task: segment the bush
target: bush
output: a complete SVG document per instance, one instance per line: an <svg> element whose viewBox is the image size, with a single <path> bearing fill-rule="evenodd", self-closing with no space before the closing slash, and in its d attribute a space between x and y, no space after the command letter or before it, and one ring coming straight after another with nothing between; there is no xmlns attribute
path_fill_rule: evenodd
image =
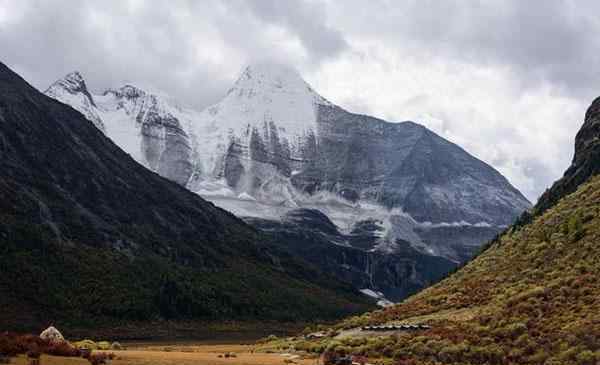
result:
<svg viewBox="0 0 600 365"><path fill-rule="evenodd" d="M368 359L364 356L359 355L356 355L352 356L352 362L357 363L360 365L365 365L368 361Z"/></svg>
<svg viewBox="0 0 600 365"><path fill-rule="evenodd" d="M89 361L91 365L101 365L105 364L109 361L107 360L112 360L116 358L116 355L112 353L94 353L89 356L88 361Z"/></svg>
<svg viewBox="0 0 600 365"><path fill-rule="evenodd" d="M35 344L32 344L27 352L27 357L30 359L39 359L41 355L41 353L38 345L34 343Z"/></svg>
<svg viewBox="0 0 600 365"><path fill-rule="evenodd" d="M593 365L597 364L600 359L592 351L586 350L576 355L576 363L579 365Z"/></svg>
<svg viewBox="0 0 600 365"><path fill-rule="evenodd" d="M111 348L111 344L109 342L105 341L99 341L101 342L97 342L97 349L100 350L109 350Z"/></svg>
<svg viewBox="0 0 600 365"><path fill-rule="evenodd" d="M323 353L322 357L322 361L323 365L335 365L339 357L338 353L335 351L331 350L327 350Z"/></svg>
<svg viewBox="0 0 600 365"><path fill-rule="evenodd" d="M411 358L405 357L397 359L395 365L415 365L417 364L415 360Z"/></svg>
<svg viewBox="0 0 600 365"><path fill-rule="evenodd" d="M79 349L96 350L98 349L98 346L94 341L87 339L80 341L74 343L73 345L77 348Z"/></svg>
<svg viewBox="0 0 600 365"><path fill-rule="evenodd" d="M80 350L75 347L67 342L54 342L56 343L51 343L45 348L44 352L50 355L66 357L77 357L81 356Z"/></svg>

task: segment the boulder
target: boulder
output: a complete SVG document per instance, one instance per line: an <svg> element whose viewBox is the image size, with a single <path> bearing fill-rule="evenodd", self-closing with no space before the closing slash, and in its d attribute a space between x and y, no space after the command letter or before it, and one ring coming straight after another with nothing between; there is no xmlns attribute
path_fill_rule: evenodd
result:
<svg viewBox="0 0 600 365"><path fill-rule="evenodd" d="M39 335L40 338L45 341L52 343L58 343L65 342L65 340L62 334L55 327L51 326L50 326Z"/></svg>

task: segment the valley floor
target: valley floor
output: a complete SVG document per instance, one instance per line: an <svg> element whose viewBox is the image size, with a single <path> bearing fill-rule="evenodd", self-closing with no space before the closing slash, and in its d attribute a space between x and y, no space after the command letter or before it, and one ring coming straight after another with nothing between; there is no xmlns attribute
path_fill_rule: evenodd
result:
<svg viewBox="0 0 600 365"><path fill-rule="evenodd" d="M228 344L224 345L186 344L158 345L143 345L135 346L123 351L111 351L118 357L110 364L115 365L216 365L283 365L288 357L274 353L256 353L252 345ZM48 356L42 356L41 365L90 365L87 360L80 358L71 358ZM316 359L293 359L294 363L301 365L310 365L316 363ZM28 363L26 358L22 356L14 360L11 364L24 365ZM227 358L218 356L234 352L236 357Z"/></svg>

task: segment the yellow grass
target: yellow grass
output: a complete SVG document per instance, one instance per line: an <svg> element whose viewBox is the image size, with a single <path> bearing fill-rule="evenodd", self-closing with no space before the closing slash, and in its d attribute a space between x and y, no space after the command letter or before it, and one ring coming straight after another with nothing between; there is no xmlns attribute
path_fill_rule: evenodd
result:
<svg viewBox="0 0 600 365"><path fill-rule="evenodd" d="M106 351L115 353L118 357L110 364L115 365L285 365L283 356L279 354L257 353L252 352L252 347L244 345L175 345L173 346L150 346L121 351ZM48 356L42 356L40 365L90 365L87 360L79 358L71 358ZM295 362L300 365L312 365L316 364L316 359L296 359ZM12 364L27 365L27 359L23 356L13 360ZM218 357L225 352L234 352L237 357L233 358Z"/></svg>

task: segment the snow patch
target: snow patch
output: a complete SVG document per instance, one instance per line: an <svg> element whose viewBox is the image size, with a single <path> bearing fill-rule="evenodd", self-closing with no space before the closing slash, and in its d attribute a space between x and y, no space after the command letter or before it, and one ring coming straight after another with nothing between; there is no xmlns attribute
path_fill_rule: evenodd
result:
<svg viewBox="0 0 600 365"><path fill-rule="evenodd" d="M381 307L387 307L395 304L386 298L385 298L384 294L378 291L375 291L371 289L366 288L364 289L360 289L360 292L372 298L377 299L377 305Z"/></svg>
<svg viewBox="0 0 600 365"><path fill-rule="evenodd" d="M252 196L246 192L244 192L238 195L238 199L243 200L257 201L256 200L253 196Z"/></svg>

